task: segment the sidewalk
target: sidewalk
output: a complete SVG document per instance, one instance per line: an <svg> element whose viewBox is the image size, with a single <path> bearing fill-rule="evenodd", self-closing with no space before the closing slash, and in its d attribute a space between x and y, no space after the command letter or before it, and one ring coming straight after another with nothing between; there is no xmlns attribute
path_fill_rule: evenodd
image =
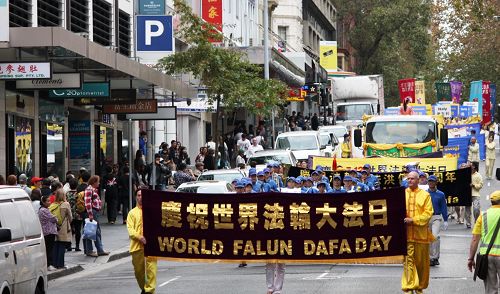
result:
<svg viewBox="0 0 500 294"><path fill-rule="evenodd" d="M58 278L101 265L130 255L128 251L129 247L129 240L126 225L123 226L122 215L118 215L115 224L108 224L107 217L105 216L100 216L99 218L101 229L102 241L104 250L110 252L110 256L92 257L84 256L82 240L80 243L80 252L73 251L65 253L65 265L68 269L64 269L48 272L48 280L52 280ZM73 240L72 246L74 249L75 245Z"/></svg>

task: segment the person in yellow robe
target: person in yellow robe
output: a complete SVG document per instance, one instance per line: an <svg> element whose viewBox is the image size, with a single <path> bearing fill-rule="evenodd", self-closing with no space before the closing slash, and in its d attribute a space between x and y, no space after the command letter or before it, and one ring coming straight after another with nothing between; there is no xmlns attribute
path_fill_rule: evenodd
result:
<svg viewBox="0 0 500 294"><path fill-rule="evenodd" d="M341 146L341 150L342 152L341 157L344 158L350 158L351 156L350 136L349 134L348 134L344 134L344 140Z"/></svg>
<svg viewBox="0 0 500 294"><path fill-rule="evenodd" d="M132 258L132 262L136 279L138 284L142 291L141 293L154 293L156 287L157 261L155 257L144 257L144 245L146 244L146 240L143 235L142 192L141 190L137 190L136 199L137 206L129 212L126 223L130 239L130 251Z"/></svg>
<svg viewBox="0 0 500 294"><path fill-rule="evenodd" d="M407 227L407 254L404 260L404 266L402 278L402 290L406 293L423 293L422 290L428 288L430 267L430 254L429 256L430 243L435 239L429 228L429 222L433 214L432 200L428 192L418 187L419 180L419 176L417 172L410 172L407 177L408 183L408 187L405 191L406 197L406 217L404 221Z"/></svg>

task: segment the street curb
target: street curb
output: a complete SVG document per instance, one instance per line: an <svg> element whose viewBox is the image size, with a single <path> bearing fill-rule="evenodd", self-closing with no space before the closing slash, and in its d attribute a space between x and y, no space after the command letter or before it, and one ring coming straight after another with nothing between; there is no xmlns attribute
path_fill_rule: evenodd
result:
<svg viewBox="0 0 500 294"><path fill-rule="evenodd" d="M111 255L110 256L107 262L108 263L114 261L130 256L130 252L128 250L126 251L121 252Z"/></svg>
<svg viewBox="0 0 500 294"><path fill-rule="evenodd" d="M79 272L84 270L84 268L80 265L76 265L78 266L73 267L63 270L49 273L47 276L48 281L63 277L69 275Z"/></svg>

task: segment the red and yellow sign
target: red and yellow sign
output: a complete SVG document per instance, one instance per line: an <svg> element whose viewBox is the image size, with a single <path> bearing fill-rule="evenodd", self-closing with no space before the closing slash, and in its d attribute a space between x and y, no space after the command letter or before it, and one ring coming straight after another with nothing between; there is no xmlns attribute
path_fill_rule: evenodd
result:
<svg viewBox="0 0 500 294"><path fill-rule="evenodd" d="M202 0L202 19L214 26L221 34L223 30L223 23L222 14L223 16L222 0ZM220 42L220 40L209 40L213 43L216 42Z"/></svg>
<svg viewBox="0 0 500 294"><path fill-rule="evenodd" d="M302 90L302 88L289 88L288 92L287 101L294 101L303 102L305 98L306 94L306 91Z"/></svg>

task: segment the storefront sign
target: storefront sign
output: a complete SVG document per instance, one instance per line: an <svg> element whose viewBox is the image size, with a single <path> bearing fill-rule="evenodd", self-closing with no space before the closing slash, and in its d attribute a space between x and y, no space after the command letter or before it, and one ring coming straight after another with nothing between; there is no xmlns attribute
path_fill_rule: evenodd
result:
<svg viewBox="0 0 500 294"><path fill-rule="evenodd" d="M139 14L144 15L164 15L165 13L165 0L139 0Z"/></svg>
<svg viewBox="0 0 500 294"><path fill-rule="evenodd" d="M81 74L79 73L54 73L51 79L20 80L16 81L16 88L19 89L79 89L82 87Z"/></svg>
<svg viewBox="0 0 500 294"><path fill-rule="evenodd" d="M51 62L4 62L0 64L0 80L9 80L32 79L50 79L52 74Z"/></svg>
<svg viewBox="0 0 500 294"><path fill-rule="evenodd" d="M305 98L307 92L300 87L294 87L288 89L288 94L287 101L292 101L303 102Z"/></svg>
<svg viewBox="0 0 500 294"><path fill-rule="evenodd" d="M177 114L176 107L159 107L157 113L144 113L128 114L126 115L126 119L137 120L176 120Z"/></svg>
<svg viewBox="0 0 500 294"><path fill-rule="evenodd" d="M49 93L49 97L52 98L64 99L85 98L106 98L110 96L110 88L108 82L84 82L82 88L78 89L72 89L50 90Z"/></svg>
<svg viewBox="0 0 500 294"><path fill-rule="evenodd" d="M135 104L118 104L104 105L103 110L104 113L117 114L144 113L157 113L157 104L158 104L156 99L138 99Z"/></svg>
<svg viewBox="0 0 500 294"><path fill-rule="evenodd" d="M88 170L90 170L91 162L91 150L90 121L86 120L78 121L70 120L68 133L69 139L69 169L77 171L82 167L84 167Z"/></svg>
<svg viewBox="0 0 500 294"><path fill-rule="evenodd" d="M406 251L406 233L404 220L406 211L404 189L397 188L383 191L329 195L317 194L313 197L294 193L260 193L238 194L238 198L231 194L205 194L183 193L143 190L142 206L143 214L148 216L143 219L144 236L148 241L145 245L145 255L177 260L222 260L236 262L246 261L356 263L400 263Z"/></svg>
<svg viewBox="0 0 500 294"><path fill-rule="evenodd" d="M137 89L112 89L110 97L90 98L83 98L75 99L74 102L75 105L112 105L117 104L121 105L128 104L133 104L136 102L137 94Z"/></svg>

